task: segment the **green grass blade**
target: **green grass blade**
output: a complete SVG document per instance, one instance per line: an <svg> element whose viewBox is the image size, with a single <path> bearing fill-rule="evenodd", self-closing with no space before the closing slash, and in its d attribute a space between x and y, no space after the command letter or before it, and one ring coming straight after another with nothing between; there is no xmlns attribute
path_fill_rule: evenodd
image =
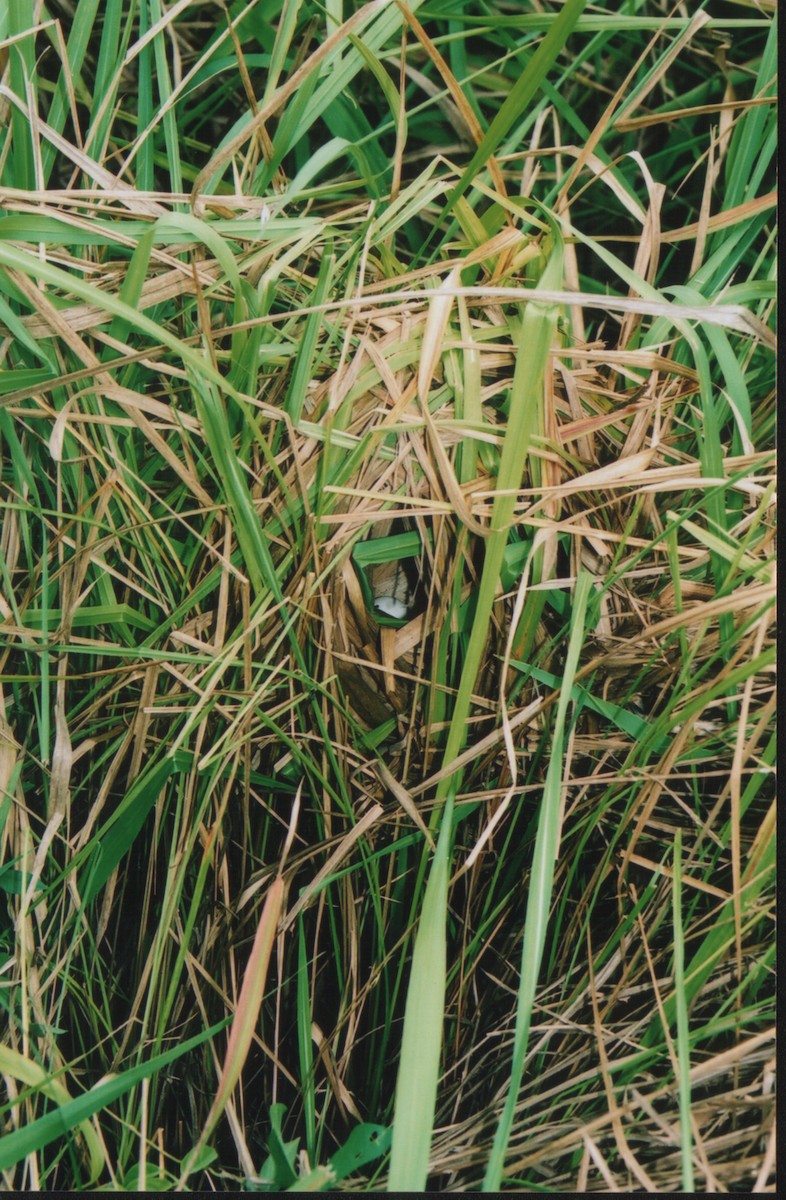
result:
<svg viewBox="0 0 786 1200"><path fill-rule="evenodd" d="M138 53L138 62L139 82L138 87L135 125L137 134L134 145L136 156L136 184L139 189L145 191L153 191L155 186L154 173L154 143L152 138L143 136L152 121L154 109L153 62L153 47L148 39ZM149 5L145 3L139 3L139 41L148 33L151 23Z"/></svg>
<svg viewBox="0 0 786 1200"><path fill-rule="evenodd" d="M69 75L77 85L89 45L101 0L80 0L70 20L66 48ZM61 70L47 116L47 123L58 133L62 132L70 106L65 70ZM44 179L48 181L56 156L56 150L48 141L42 148L42 158Z"/></svg>
<svg viewBox="0 0 786 1200"><path fill-rule="evenodd" d="M32 190L36 189L36 178L31 120L15 103L11 109L10 125L13 159L13 172L6 163L5 174L6 182L12 186ZM14 41L9 48L10 89L27 109L30 98L35 99L35 60L34 37L31 33ZM22 34L33 28L33 15L27 0L9 0L8 13L8 32L10 36Z"/></svg>
<svg viewBox="0 0 786 1200"><path fill-rule="evenodd" d="M449 825L444 822L428 879L416 938L405 1010L401 1058L397 1077L388 1192L423 1191L426 1185L437 1092L443 1027L446 960L446 921L450 839Z"/></svg>
<svg viewBox="0 0 786 1200"><path fill-rule="evenodd" d="M6 1170L25 1157L38 1152L70 1130L106 1108L116 1100L145 1079L151 1077L211 1039L227 1025L229 1019L225 1019L170 1050L140 1065L99 1084L78 1098L60 1106L54 1111L13 1132L4 1135L0 1142L0 1170Z"/></svg>
<svg viewBox="0 0 786 1200"><path fill-rule="evenodd" d="M508 1093L495 1136L483 1183L483 1192L497 1192L501 1187L505 1158L523 1074L535 997L541 966L552 897L555 866L559 850L563 810L563 783L565 767L563 752L568 705L584 636L585 616L592 579L587 573L581 573L576 582L571 620L571 629L561 692L555 722L552 747L541 806L527 903L513 1052Z"/></svg>
<svg viewBox="0 0 786 1200"><path fill-rule="evenodd" d="M531 301L526 306L520 333L510 400L510 409L497 478L490 532L486 539L483 569L478 590L477 606L463 668L444 757L446 766L460 752L466 736L472 693L485 648L489 624L516 502L515 492L521 485L531 438L541 425L544 381L558 314L557 306ZM558 289L562 281L563 258L561 237L557 233L551 255L539 281L544 289ZM449 776L438 788L437 797L443 799L455 782ZM439 816L435 808L434 825Z"/></svg>
<svg viewBox="0 0 786 1200"><path fill-rule="evenodd" d="M563 49L586 4L586 0L567 0L526 67L516 82L488 128L455 188L450 193L442 216L443 220L466 190L533 99L550 69Z"/></svg>
<svg viewBox="0 0 786 1200"><path fill-rule="evenodd" d="M397 1082L393 1140L393 1164L389 1184L391 1190L419 1190L425 1186L436 1099L444 1000L445 923L447 915L447 861L455 791L460 773L453 772L438 785L437 799L448 802L435 808L431 824L432 830L441 821L440 835L425 894L422 921L417 933L405 1013L402 1053ZM510 412L497 481L498 492L519 488L524 469L527 449L543 400L543 384L557 317L556 307L529 302L524 315L512 388ZM498 494L495 498L476 610L444 756L445 765L456 757L465 741L473 687L481 663L516 495ZM541 279L546 288L561 282L562 261L561 244L559 238Z"/></svg>
<svg viewBox="0 0 786 1200"><path fill-rule="evenodd" d="M173 756L154 763L136 779L122 802L90 843L89 873L81 890L83 903L87 905L98 895L108 879L129 851L172 774L181 766L183 757Z"/></svg>
<svg viewBox="0 0 786 1200"><path fill-rule="evenodd" d="M0 1071L30 1088L36 1089L56 1102L61 1109L70 1104L72 1099L65 1085L61 1080L52 1078L39 1064L25 1057L9 1047L0 1044ZM73 1123L78 1126L90 1158L90 1175L89 1182L93 1182L98 1178L104 1163L104 1156L101 1145L90 1121L86 1118ZM0 1157L5 1141L4 1137L0 1142Z"/></svg>
<svg viewBox="0 0 786 1200"><path fill-rule="evenodd" d="M306 1149L311 1162L315 1162L316 1144L316 1118L312 1042L312 1019L309 974L304 927L302 917L298 922L298 950L297 1015L298 1045L302 1096L303 1100L306 1130Z"/></svg>
<svg viewBox="0 0 786 1200"><path fill-rule="evenodd" d="M175 193L183 193L183 177L180 159L180 139L178 135L175 112L172 107L166 107L172 91L169 68L166 52L166 32L163 28L154 39L154 47L157 89L161 107L164 108L163 124L168 166L171 183L171 190ZM154 24L158 24L163 14L161 0L150 0L151 16Z"/></svg>

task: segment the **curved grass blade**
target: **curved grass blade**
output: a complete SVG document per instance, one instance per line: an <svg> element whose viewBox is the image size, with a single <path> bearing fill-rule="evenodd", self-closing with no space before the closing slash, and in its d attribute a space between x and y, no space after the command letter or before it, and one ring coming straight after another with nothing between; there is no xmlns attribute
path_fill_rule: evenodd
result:
<svg viewBox="0 0 786 1200"><path fill-rule="evenodd" d="M31 1088L35 1088L55 1101L62 1108L71 1103L71 1097L64 1083L48 1074L41 1065L31 1060L9 1047L0 1045L0 1071ZM104 1162L104 1154L101 1143L88 1118L78 1121L79 1130L84 1140L90 1163L89 1183L93 1183L100 1175Z"/></svg>

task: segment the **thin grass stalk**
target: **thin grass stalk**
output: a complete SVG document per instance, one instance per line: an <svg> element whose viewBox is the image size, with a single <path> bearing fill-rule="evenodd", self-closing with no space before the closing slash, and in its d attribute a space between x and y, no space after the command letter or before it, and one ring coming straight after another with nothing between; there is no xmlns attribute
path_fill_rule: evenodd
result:
<svg viewBox="0 0 786 1200"><path fill-rule="evenodd" d="M80 74L92 35L101 0L79 0L76 10L71 19L66 48L67 61L63 63L63 70L58 79L55 91L47 115L47 124L57 132L62 134L67 114L70 108L69 87ZM44 181L48 181L56 156L55 148L48 142L42 147L42 158ZM96 90L96 95L103 94Z"/></svg>
<svg viewBox="0 0 786 1200"><path fill-rule="evenodd" d="M6 1170L22 1159L41 1150L96 1114L105 1110L115 1101L147 1078L151 1077L211 1039L227 1025L229 1019L224 1019L170 1050L138 1066L95 1085L76 1099L70 1100L42 1117L7 1134L0 1138L0 1170Z"/></svg>
<svg viewBox="0 0 786 1200"><path fill-rule="evenodd" d="M486 540L483 569L479 586L477 606L459 686L443 760L445 767L458 756L465 742L472 695L486 643L501 568L515 510L516 494L521 486L532 436L542 422L543 386L558 315L558 307L529 301L522 322L511 394L510 413L503 444L497 480L497 491L492 509L491 530ZM554 246L539 283L545 289L558 288L562 278L564 245L556 228ZM437 801L444 799L452 788L458 790L460 775L446 777L437 787ZM431 820L433 829L439 819L439 806Z"/></svg>
<svg viewBox="0 0 786 1200"><path fill-rule="evenodd" d="M139 53L139 77L134 150L138 150L136 169L136 185L141 191L154 191L154 143L152 138L144 136L145 131L149 129L152 122L154 109L153 96L153 47L147 39ZM151 20L148 3L139 3L139 42L143 41L150 28Z"/></svg>
<svg viewBox="0 0 786 1200"><path fill-rule="evenodd" d="M306 1147L310 1163L314 1162L316 1147L316 1117L312 1041L312 1020L308 965L304 928L302 917L298 922L297 1012L298 1044L306 1134Z"/></svg>
<svg viewBox="0 0 786 1200"><path fill-rule="evenodd" d="M677 1044L678 1086L680 1121L680 1149L683 1192L692 1193L694 1189L694 1180L692 1154L693 1150L693 1139L691 1111L690 1051L687 997L685 987L685 945L682 910L682 831L678 828L675 835L673 879L674 972L677 1025Z"/></svg>
<svg viewBox="0 0 786 1200"><path fill-rule="evenodd" d="M735 902L730 898L717 915L714 925L692 956L683 977L683 990L688 1006L695 1001L713 970L735 942ZM775 806L773 802L759 830L748 858L741 882L742 920L749 920L762 890L773 885L775 866ZM664 1003L664 1011L669 1027L674 1026L678 1013L679 996L675 990ZM656 1014L641 1043L646 1046L653 1046L659 1035L660 1023ZM715 690L719 693L723 690L719 687Z"/></svg>
<svg viewBox="0 0 786 1200"><path fill-rule="evenodd" d="M374 54L400 29L402 17L397 7L386 0L370 0L327 37L298 69L269 97L243 129L217 151L196 177L191 194L191 205L195 208L200 193L216 183L234 155L294 97L291 107L281 116L275 146L291 110L297 109L299 99L307 86L316 90L308 99L305 111L299 111L297 125L289 138L288 149L304 136L314 122L365 65L365 60L355 48L342 45L351 33L358 33L361 29L364 46ZM411 7L416 9L424 0L412 0ZM275 167L278 157L274 155L270 166Z"/></svg>
<svg viewBox="0 0 786 1200"><path fill-rule="evenodd" d="M156 68L156 77L160 103L160 107L164 109L163 126L172 191L180 194L183 189L183 178L180 159L180 148L174 110L168 104L172 91L169 69L166 53L165 30L162 28L154 40L154 49ZM161 0L150 0L151 17L156 25L162 20Z"/></svg>

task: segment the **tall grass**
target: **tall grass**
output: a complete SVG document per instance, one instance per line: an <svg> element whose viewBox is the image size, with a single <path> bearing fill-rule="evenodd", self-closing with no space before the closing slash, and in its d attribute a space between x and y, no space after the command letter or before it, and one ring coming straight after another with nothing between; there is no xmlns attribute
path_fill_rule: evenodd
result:
<svg viewBox="0 0 786 1200"><path fill-rule="evenodd" d="M660 4L518 6L424 2L168 4L151 0L13 0L0 14L0 471L0 829L3 1181L8 1190L124 1190L774 1190L774 598L775 6L713 2L687 17ZM382 581L405 599L376 606Z"/></svg>

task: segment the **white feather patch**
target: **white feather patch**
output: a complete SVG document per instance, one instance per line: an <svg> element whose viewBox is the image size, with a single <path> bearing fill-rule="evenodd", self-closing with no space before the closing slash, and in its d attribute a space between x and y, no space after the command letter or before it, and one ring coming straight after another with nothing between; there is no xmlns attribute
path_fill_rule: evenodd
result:
<svg viewBox="0 0 786 1200"><path fill-rule="evenodd" d="M382 596L375 599L374 603L376 608L382 613L396 619L402 619L408 616L409 610L408 606L393 597L387 596Z"/></svg>

